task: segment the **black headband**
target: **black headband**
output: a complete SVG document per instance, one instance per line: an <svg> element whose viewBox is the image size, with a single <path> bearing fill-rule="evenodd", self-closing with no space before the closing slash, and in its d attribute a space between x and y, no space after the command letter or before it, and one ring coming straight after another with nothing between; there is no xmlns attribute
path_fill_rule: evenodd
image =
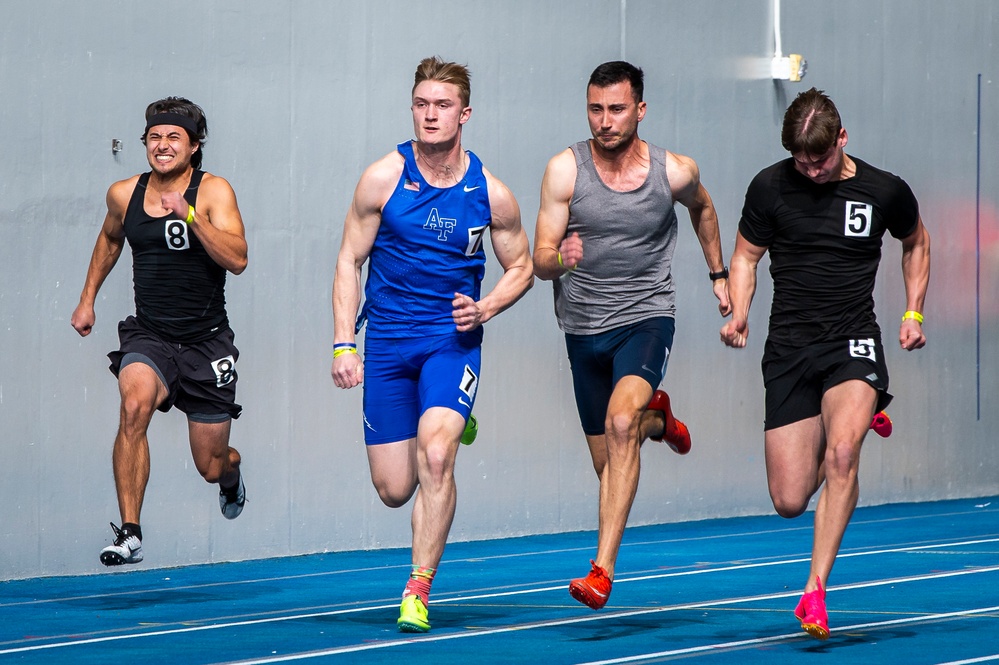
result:
<svg viewBox="0 0 999 665"><path fill-rule="evenodd" d="M158 113L150 117L147 121L144 134L148 133L149 129L155 126L162 125L169 125L180 126L196 137L199 133L195 121L189 117L178 113L170 112Z"/></svg>

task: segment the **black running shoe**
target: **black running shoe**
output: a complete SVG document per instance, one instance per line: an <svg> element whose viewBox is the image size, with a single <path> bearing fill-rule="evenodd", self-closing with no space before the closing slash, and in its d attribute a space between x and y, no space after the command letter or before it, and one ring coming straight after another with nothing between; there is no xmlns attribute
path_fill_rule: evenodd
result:
<svg viewBox="0 0 999 665"><path fill-rule="evenodd" d="M234 519L240 515L243 509L245 501L245 489L241 472L236 487L230 488L220 488L219 499L219 503L222 514L225 518L230 520Z"/></svg>

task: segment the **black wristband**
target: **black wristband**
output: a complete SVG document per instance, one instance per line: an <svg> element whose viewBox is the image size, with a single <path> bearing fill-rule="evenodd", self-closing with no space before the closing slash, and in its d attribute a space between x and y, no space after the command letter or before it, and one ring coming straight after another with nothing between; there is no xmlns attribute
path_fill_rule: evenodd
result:
<svg viewBox="0 0 999 665"><path fill-rule="evenodd" d="M717 272L709 272L709 277L711 281L715 281L721 279L728 279L729 275L728 267L726 265L721 271Z"/></svg>

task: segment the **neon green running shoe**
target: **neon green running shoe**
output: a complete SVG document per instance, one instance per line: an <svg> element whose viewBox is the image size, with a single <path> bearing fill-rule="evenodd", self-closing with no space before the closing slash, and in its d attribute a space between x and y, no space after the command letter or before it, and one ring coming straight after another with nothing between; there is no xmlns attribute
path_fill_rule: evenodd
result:
<svg viewBox="0 0 999 665"><path fill-rule="evenodd" d="M477 436L478 427L477 426L477 420L473 414L470 415L463 433L460 440L462 444L469 445L473 443Z"/></svg>
<svg viewBox="0 0 999 665"><path fill-rule="evenodd" d="M426 632L430 630L430 624L428 618L428 610L418 595L408 595L403 598L400 608L400 618L396 621L400 631L405 632Z"/></svg>

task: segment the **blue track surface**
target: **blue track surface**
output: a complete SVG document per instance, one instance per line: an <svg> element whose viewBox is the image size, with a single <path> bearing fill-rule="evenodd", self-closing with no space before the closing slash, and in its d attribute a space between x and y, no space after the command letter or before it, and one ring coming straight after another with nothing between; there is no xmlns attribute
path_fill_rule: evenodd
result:
<svg viewBox="0 0 999 665"><path fill-rule="evenodd" d="M536 663L648 663L680 660L701 663L954 663L999 661L999 645L989 638L999 631L999 498L862 508L856 512L832 576L827 598L832 636L822 643L801 632L792 614L808 573L812 514L788 521L775 516L704 521L627 529L611 598L606 608L596 613L569 598L567 580L587 573L597 538L593 532L450 544L434 585L429 614L434 630L422 636L396 632L397 602L409 570L407 550L352 552L161 570L132 570L126 573L13 581L0 584L0 662L37 663L325 663L329 662Z"/></svg>

